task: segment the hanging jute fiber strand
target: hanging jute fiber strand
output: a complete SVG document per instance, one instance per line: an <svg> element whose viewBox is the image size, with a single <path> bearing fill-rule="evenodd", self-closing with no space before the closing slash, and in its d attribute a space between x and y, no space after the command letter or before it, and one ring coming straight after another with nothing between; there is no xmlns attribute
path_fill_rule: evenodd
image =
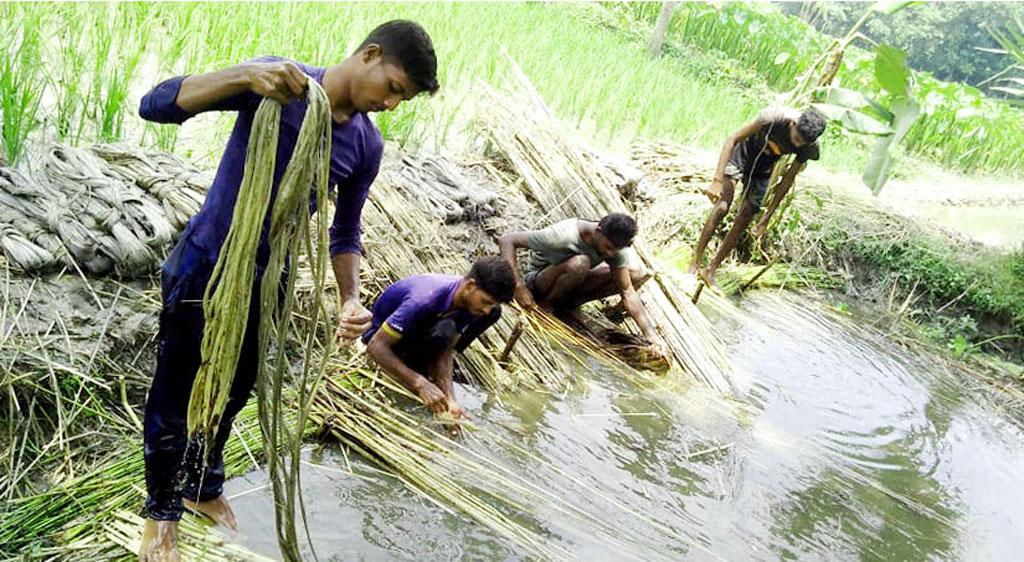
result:
<svg viewBox="0 0 1024 562"><path fill-rule="evenodd" d="M277 530L282 556L287 560L300 560L293 517L297 506L299 453L302 432L316 382L308 380L310 354L315 344L315 327L323 318L322 294L327 263L327 224L325 212L317 213L317 236L315 244L309 235L308 197L313 186L320 206L326 201L329 164L331 115L328 100L320 85L308 79L307 109L292 156L281 181L270 215L268 239L270 258L261 283L258 375L259 415L269 470L274 489ZM266 98L259 106L253 123L243 176L228 233L206 289L203 302L205 327L201 348L201 363L191 394L188 417L188 434L205 459L205 446L212 442L228 400L246 330L254 281L257 249L270 201L282 106ZM295 265L304 240L316 289L299 338L305 349L300 377L296 382L298 416L293 426L284 421L281 408L284 377L290 366L286 356L287 330L295 302L294 293L295 274L288 275L283 299L279 297L283 271L289 259ZM321 357L329 357L333 340L327 337ZM317 372L317 381L325 370L323 362Z"/></svg>

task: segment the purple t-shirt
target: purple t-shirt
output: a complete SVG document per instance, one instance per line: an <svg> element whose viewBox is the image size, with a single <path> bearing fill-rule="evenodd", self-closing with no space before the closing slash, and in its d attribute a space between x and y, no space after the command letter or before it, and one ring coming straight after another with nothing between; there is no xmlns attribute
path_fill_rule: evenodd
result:
<svg viewBox="0 0 1024 562"><path fill-rule="evenodd" d="M372 308L373 315L371 328L363 335L363 341L368 343L375 333L381 329L396 338L408 333L427 328L433 323L443 318L450 318L454 321L459 332L464 332L469 325L482 317L475 316L464 310L450 310L456 293L463 278L458 276L438 274L421 274L402 279L388 287L378 298Z"/></svg>
<svg viewBox="0 0 1024 562"><path fill-rule="evenodd" d="M202 208L189 222L181 236L178 247L164 265L165 273L175 277L187 277L193 274L208 275L209 264L215 263L229 229L244 170L247 148L254 117L262 98L255 93L247 92L219 102L208 111L237 111L238 115L214 179ZM344 253L361 253L361 212L371 185L378 172L383 150L383 141L380 133L365 113L356 113L344 124L332 123L332 136L329 184L337 189L337 207L330 230L330 252L332 257ZM184 76L169 79L156 86L141 99L140 116L153 122L181 124L194 115L180 108L176 101ZM272 188L272 202L294 149L307 105L304 97L281 108L281 123ZM269 247L266 240L269 227L269 208L257 253L257 275L261 275L269 257ZM301 71L322 84L325 69L295 62ZM280 57L262 57L249 62L285 61ZM311 191L311 212L316 210L315 192ZM195 264L206 264L201 269Z"/></svg>

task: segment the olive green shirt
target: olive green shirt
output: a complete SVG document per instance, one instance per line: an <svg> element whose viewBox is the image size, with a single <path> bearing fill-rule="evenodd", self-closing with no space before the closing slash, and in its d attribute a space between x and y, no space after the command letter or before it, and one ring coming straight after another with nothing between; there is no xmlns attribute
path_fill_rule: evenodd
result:
<svg viewBox="0 0 1024 562"><path fill-rule="evenodd" d="M625 268L634 268L639 266L639 258L633 249L628 247L620 250L607 260L593 247L582 240L579 230L579 219L566 219L540 230L530 232L527 237L527 244L532 253L530 269L538 272L549 266L558 264L573 256L584 255L588 257L592 267L606 261L612 269Z"/></svg>

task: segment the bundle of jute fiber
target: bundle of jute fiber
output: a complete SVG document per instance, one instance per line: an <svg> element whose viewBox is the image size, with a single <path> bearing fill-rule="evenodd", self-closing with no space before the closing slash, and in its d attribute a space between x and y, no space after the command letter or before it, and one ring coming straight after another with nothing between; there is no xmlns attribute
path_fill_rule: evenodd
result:
<svg viewBox="0 0 1024 562"><path fill-rule="evenodd" d="M33 161L34 175L39 182L44 182L67 212L59 218L80 223L88 232L88 237L94 241L95 259L86 252L82 259L72 250L75 259L93 274L104 274L112 269L118 275L131 276L152 271L158 265L160 257L169 244L175 232L161 208L138 188L125 182L112 172L104 161L87 150L53 144Z"/></svg>
<svg viewBox="0 0 1024 562"><path fill-rule="evenodd" d="M24 228L24 223L35 225L8 207L0 206L0 249L3 255L14 268L27 272L43 270L51 267L58 262L53 254L29 240L19 228L19 224Z"/></svg>
<svg viewBox="0 0 1024 562"><path fill-rule="evenodd" d="M176 230L184 228L188 221L202 206L210 179L197 169L176 155L159 151L147 150L121 143L95 145L90 148L92 152L107 162L111 171L123 180L136 185L154 197L161 203L168 219Z"/></svg>
<svg viewBox="0 0 1024 562"><path fill-rule="evenodd" d="M4 250L11 263L27 272L50 269L61 264L71 265L68 252L57 233L49 229L46 218L56 215L55 211L61 207L51 194L19 171L11 168L0 168L0 229L4 230L3 243ZM69 228L66 233L84 235ZM76 236L69 236L73 242Z"/></svg>
<svg viewBox="0 0 1024 562"><path fill-rule="evenodd" d="M518 186L542 208L534 226L541 227L565 218L598 219L611 212L629 212L620 195L594 172L595 162L586 158L564 134L565 126L553 116L523 73L510 61L509 90L507 94L482 85L487 109L476 116L478 125L496 153L505 158L523 180ZM665 340L677 364L689 374L720 392L731 392L724 346L715 336L711 325L683 293L659 272L645 242L642 227L633 245L653 279L640 290L647 311L656 330Z"/></svg>
<svg viewBox="0 0 1024 562"><path fill-rule="evenodd" d="M326 94L314 80L309 79L305 115L291 159L280 183L271 213L267 239L271 253L260 287L260 318L258 352L258 378L259 416L275 499L275 517L281 554L287 561L301 560L294 521L299 492L298 477L301 436L313 392L326 367L323 360L312 381L309 376L318 324L325 314L322 298L327 261L327 212L317 212L317 237L314 244L308 233L310 188L315 187L317 201L326 202L329 165L331 114ZM244 171L230 226L203 298L205 326L201 347L201 364L192 389L187 422L189 434L202 452L217 430L226 405L242 347L255 278L255 259L270 201L280 125L281 105L266 98L256 112L248 146ZM297 416L294 426L283 418L284 373L290 368L287 352L287 331L295 303L294 288L296 275L287 276L283 302L279 298L281 276L289 256L296 260L305 241L315 287L306 322L298 323L303 350L302 367L295 383ZM327 336L322 359L330 356L334 340Z"/></svg>

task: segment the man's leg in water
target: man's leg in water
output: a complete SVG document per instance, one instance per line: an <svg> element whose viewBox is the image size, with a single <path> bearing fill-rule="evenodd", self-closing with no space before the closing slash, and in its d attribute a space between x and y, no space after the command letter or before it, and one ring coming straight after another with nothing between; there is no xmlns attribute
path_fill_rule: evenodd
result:
<svg viewBox="0 0 1024 562"><path fill-rule="evenodd" d="M689 271L692 273L696 273L699 267L701 259L712 236L719 225L728 212L733 200L735 186L735 182L730 176L726 176L723 185L723 191L720 198L713 206L698 239L693 255Z"/></svg>
<svg viewBox="0 0 1024 562"><path fill-rule="evenodd" d="M217 525L233 531L238 530L235 516L223 494L225 475L223 461L223 449L230 435L233 421L250 397L258 375L258 333L260 321L259 301L260 290L258 282L253 289L244 339L228 401L214 440L206 453L205 467L202 459L190 454L186 461L186 480L182 493L186 506L208 517Z"/></svg>
<svg viewBox="0 0 1024 562"><path fill-rule="evenodd" d="M744 196L739 209L735 215L733 224L715 255L709 263L707 269L701 272L701 277L709 287L716 288L715 274L716 270L737 245L741 235L751 221L759 206L754 197Z"/></svg>
<svg viewBox="0 0 1024 562"><path fill-rule="evenodd" d="M231 421L245 403L255 380L255 343L258 326L258 308L251 306L246 338L225 416L210 451L210 463L201 479L197 474L202 459L195 458L196 451L187 451L187 411L192 386L200 361L200 350L204 326L200 293L187 295L187 301L167 306L161 316L157 369L146 406L144 455L149 496L146 507L147 517L139 558L145 561L179 560L177 549L177 523L183 511L183 496L192 500L189 507L209 516L218 524L233 530L236 526L234 516L221 494L223 481L222 449L230 433ZM184 491L180 483L187 474ZM259 302L257 290L253 302ZM198 481L203 479L201 492Z"/></svg>
<svg viewBox="0 0 1024 562"><path fill-rule="evenodd" d="M533 285L536 292L535 296L540 304L551 309L560 309L572 306L572 301L578 288L585 282L591 269L590 259L583 255L576 255L560 263L546 268L538 273Z"/></svg>
<svg viewBox="0 0 1024 562"><path fill-rule="evenodd" d="M146 504L146 523L140 551L140 559L144 561L179 561L177 547L177 523L183 511L180 486L187 440L186 431L187 409L192 385L200 360L200 349L203 327L203 314L201 302L177 302L164 305L160 318L160 328L158 336L157 366L146 404L144 423L144 457L148 496Z"/></svg>

